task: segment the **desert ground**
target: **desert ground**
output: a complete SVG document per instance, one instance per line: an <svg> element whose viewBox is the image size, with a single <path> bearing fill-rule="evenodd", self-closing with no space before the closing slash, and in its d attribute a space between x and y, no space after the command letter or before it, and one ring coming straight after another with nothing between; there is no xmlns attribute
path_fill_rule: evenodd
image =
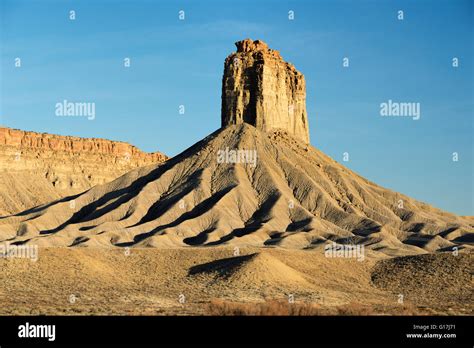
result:
<svg viewBox="0 0 474 348"><path fill-rule="evenodd" d="M346 258L327 258L322 248L306 250L289 250L275 247L238 249L225 247L166 249L144 248L40 248L37 261L17 258L0 259L0 289L1 315L213 315L258 314L283 315L297 313L315 315L410 315L418 314L453 315L473 315L472 255L462 253L455 256L450 253L430 254L396 258L380 257L380 253L368 253L363 261Z"/></svg>

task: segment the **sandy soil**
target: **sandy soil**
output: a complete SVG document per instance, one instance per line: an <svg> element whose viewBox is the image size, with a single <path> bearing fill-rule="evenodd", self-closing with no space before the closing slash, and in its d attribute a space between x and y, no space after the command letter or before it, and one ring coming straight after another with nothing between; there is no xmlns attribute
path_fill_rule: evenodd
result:
<svg viewBox="0 0 474 348"><path fill-rule="evenodd" d="M401 307L411 306L410 314L473 314L471 270L465 268L472 264L472 255L462 254L455 256L450 254L422 255L409 259L380 257L380 253L369 253L364 260L325 257L323 249L291 250L280 248L243 248L238 250L228 247L164 249L148 248L76 248L40 248L37 261L26 259L0 259L0 315L37 315L41 314L92 315L204 315L209 313L209 303L216 299L235 302L254 303L270 300L288 301L291 295L295 303L313 303L331 314L331 309L358 304L370 309L367 314L399 314ZM417 262L424 262L424 267L416 267L416 278L412 266ZM415 278L417 283L424 284L424 288L416 289ZM403 303L399 303L399 294L404 294ZM424 297L426 293L430 294L428 302Z"/></svg>

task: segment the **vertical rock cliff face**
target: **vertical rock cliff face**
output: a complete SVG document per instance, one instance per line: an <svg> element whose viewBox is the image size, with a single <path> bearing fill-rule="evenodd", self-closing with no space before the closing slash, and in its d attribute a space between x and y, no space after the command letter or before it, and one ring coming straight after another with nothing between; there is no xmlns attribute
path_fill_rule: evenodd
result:
<svg viewBox="0 0 474 348"><path fill-rule="evenodd" d="M263 131L269 131L273 129L283 129L305 143L309 143L309 132L305 100L306 96L305 80L303 75L296 70L294 66L284 61L278 51L272 50L263 41L247 39L236 43L237 52L231 54L226 58L225 63L222 87L222 101L221 118L223 127L234 124L248 123Z"/></svg>

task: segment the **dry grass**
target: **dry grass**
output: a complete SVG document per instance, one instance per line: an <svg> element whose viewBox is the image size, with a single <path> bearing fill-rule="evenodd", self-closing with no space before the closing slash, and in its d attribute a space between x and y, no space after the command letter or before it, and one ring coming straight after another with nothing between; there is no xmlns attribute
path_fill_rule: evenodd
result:
<svg viewBox="0 0 474 348"><path fill-rule="evenodd" d="M317 315L321 315L319 305L306 303L290 303L279 300L271 300L266 302L256 303L249 303L233 302L217 299L212 299L209 305L208 311L210 315L223 316L235 315L237 316L241 315L272 316L296 316Z"/></svg>
<svg viewBox="0 0 474 348"><path fill-rule="evenodd" d="M312 316L331 315L356 316L383 315L389 313L393 315L416 315L423 314L416 307L409 304L390 309L383 307L376 307L353 302L346 305L341 306L323 307L320 305L312 303L290 303L280 300L270 300L265 302L255 303L232 302L219 299L212 299L209 305L207 314L217 316Z"/></svg>

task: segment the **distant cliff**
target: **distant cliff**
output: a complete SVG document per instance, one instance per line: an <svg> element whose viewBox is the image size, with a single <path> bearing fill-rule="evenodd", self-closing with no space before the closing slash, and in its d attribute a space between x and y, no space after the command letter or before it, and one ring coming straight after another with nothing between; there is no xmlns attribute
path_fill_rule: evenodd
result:
<svg viewBox="0 0 474 348"><path fill-rule="evenodd" d="M84 191L95 185L108 182L129 171L134 168L165 161L168 157L160 152L146 153L127 143L102 139L74 137L24 131L0 127L0 216L19 212L40 204L69 195Z"/></svg>

